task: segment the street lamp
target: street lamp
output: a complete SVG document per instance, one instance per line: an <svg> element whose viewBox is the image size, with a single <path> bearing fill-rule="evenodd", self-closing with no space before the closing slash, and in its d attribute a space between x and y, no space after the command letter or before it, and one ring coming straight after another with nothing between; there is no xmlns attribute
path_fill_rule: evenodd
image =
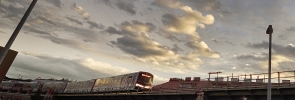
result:
<svg viewBox="0 0 295 100"><path fill-rule="evenodd" d="M268 89L267 94L267 100L271 100L271 46L272 34L273 32L272 25L269 25L266 31L267 34L269 34L269 61L268 76L268 88L267 91Z"/></svg>

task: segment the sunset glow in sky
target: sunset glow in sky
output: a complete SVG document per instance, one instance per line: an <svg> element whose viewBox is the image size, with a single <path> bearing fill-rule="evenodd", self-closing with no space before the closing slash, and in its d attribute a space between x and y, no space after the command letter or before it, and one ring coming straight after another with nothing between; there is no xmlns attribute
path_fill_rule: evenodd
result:
<svg viewBox="0 0 295 100"><path fill-rule="evenodd" d="M268 60L268 36L265 32L269 24L272 25L274 30L273 35L273 56L272 61L273 71L279 71L294 70L295 50L295 25L294 0L39 0L26 22L11 48L19 53L6 76L15 78L20 74L25 78L65 78L77 80L87 80L95 78L117 75L138 71L145 71L150 72L156 76L154 80L156 84L162 83L173 77L183 78L186 77L200 77L203 79L208 77L208 72L222 71L221 75L231 75L232 72L236 75L255 73L263 73L267 72ZM31 2L33 0L1 0L0 11L0 45L4 46Z"/></svg>

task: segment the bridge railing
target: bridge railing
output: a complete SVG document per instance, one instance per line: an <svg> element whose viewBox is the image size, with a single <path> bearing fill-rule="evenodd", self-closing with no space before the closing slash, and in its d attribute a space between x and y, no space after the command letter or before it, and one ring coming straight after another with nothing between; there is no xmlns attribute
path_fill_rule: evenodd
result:
<svg viewBox="0 0 295 100"><path fill-rule="evenodd" d="M252 89L263 88L267 88L267 83L254 83L256 82L246 83L246 84L242 82L217 82L220 84L214 83L213 82L213 86L208 86L205 88L203 89L208 90L221 90L236 89ZM295 87L295 83L272 83L271 87L274 88L286 88ZM225 84L227 85L224 85Z"/></svg>
<svg viewBox="0 0 295 100"><path fill-rule="evenodd" d="M231 76L219 77L211 78L210 79L210 74L212 74L213 73L209 73L209 78L207 78L208 82L207 86L205 86L206 91L207 90L212 89L243 89L266 88L267 86L267 78L268 80L267 74L269 73L250 74L239 75L235 76L232 74ZM291 71L272 72L271 74L272 78L271 76L272 87L275 88L282 88L295 87L295 70L289 70ZM223 80L226 79L226 81ZM256 77L258 78L253 78Z"/></svg>

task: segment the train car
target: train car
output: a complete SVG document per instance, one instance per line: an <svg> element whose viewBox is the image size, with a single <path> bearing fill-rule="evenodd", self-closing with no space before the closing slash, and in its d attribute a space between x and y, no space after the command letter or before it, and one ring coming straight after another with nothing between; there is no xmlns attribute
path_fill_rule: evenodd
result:
<svg viewBox="0 0 295 100"><path fill-rule="evenodd" d="M13 87L15 83L10 81L2 81L0 85L0 88L1 86L3 90L1 91L7 91L8 89Z"/></svg>
<svg viewBox="0 0 295 100"><path fill-rule="evenodd" d="M32 92L38 92L36 91L40 88L41 84L42 83L32 82L18 82L15 84L20 84L22 85L17 85L15 86L19 86L24 89L21 90L24 92L28 92L26 91L32 90Z"/></svg>
<svg viewBox="0 0 295 100"><path fill-rule="evenodd" d="M97 79L91 79L93 80L82 81L76 82L72 82L68 83L64 91L64 93L91 93L92 91L93 86L96 80Z"/></svg>
<svg viewBox="0 0 295 100"><path fill-rule="evenodd" d="M91 92L108 92L131 91L138 91L147 90L152 88L153 80L153 76L152 74L147 72L141 72L143 71L139 72L138 72L121 75L110 77L104 78L100 78L96 79L96 81L93 87L93 91Z"/></svg>
<svg viewBox="0 0 295 100"><path fill-rule="evenodd" d="M3 81L0 85L0 87L2 87L4 91L8 91L6 90L10 89L14 90L11 92L15 92L20 90L21 88L22 92L28 92L28 90L32 90L32 92L36 93L40 88L42 94L47 93L48 89L53 89L55 94L56 93L98 93L111 92L115 92L138 91L147 90L152 88L153 81L153 77L154 77L151 73L145 72L140 71L140 72L131 73L127 74L109 77L103 78L94 79L85 81L73 82L68 82L60 81L61 82L53 81L46 81L40 82L36 81L32 82L27 82L7 81Z"/></svg>
<svg viewBox="0 0 295 100"><path fill-rule="evenodd" d="M21 91L20 92L27 93L28 91L37 92L37 90L40 88L41 84L42 83L32 82L20 82L14 81L16 82L10 82L13 83L12 90L12 92L18 92L20 89Z"/></svg>
<svg viewBox="0 0 295 100"><path fill-rule="evenodd" d="M42 87L42 91L40 92L45 93L50 89L53 89L54 91L54 93L63 93L67 84L68 83L62 82L47 82L45 83L44 83Z"/></svg>

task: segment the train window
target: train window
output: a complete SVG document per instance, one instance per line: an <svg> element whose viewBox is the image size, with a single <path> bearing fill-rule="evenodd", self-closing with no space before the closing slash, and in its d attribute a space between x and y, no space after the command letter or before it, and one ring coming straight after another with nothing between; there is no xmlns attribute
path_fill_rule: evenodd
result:
<svg viewBox="0 0 295 100"><path fill-rule="evenodd" d="M95 85L98 85L100 83L100 79L97 79L95 83Z"/></svg>
<svg viewBox="0 0 295 100"><path fill-rule="evenodd" d="M117 83L117 78L115 76L112 83L116 83L115 84Z"/></svg>
<svg viewBox="0 0 295 100"><path fill-rule="evenodd" d="M142 74L142 76L146 77L150 77L150 76L146 74Z"/></svg>
<svg viewBox="0 0 295 100"><path fill-rule="evenodd" d="M112 78L109 78L108 80L108 84L112 82Z"/></svg>
<svg viewBox="0 0 295 100"><path fill-rule="evenodd" d="M108 84L109 79L106 79L105 83Z"/></svg>
<svg viewBox="0 0 295 100"><path fill-rule="evenodd" d="M101 84L104 84L104 80L102 78L100 81Z"/></svg>
<svg viewBox="0 0 295 100"><path fill-rule="evenodd" d="M122 83L124 78L125 77L121 77L120 83Z"/></svg>
<svg viewBox="0 0 295 100"><path fill-rule="evenodd" d="M143 84L151 84L153 79L154 78L149 75L145 74L141 74L140 76L142 76L138 78L138 82L142 83Z"/></svg>
<svg viewBox="0 0 295 100"><path fill-rule="evenodd" d="M97 84L95 85L101 84L101 80L100 79L96 82Z"/></svg>
<svg viewBox="0 0 295 100"><path fill-rule="evenodd" d="M120 81L120 77L117 77L117 82L119 85Z"/></svg>

